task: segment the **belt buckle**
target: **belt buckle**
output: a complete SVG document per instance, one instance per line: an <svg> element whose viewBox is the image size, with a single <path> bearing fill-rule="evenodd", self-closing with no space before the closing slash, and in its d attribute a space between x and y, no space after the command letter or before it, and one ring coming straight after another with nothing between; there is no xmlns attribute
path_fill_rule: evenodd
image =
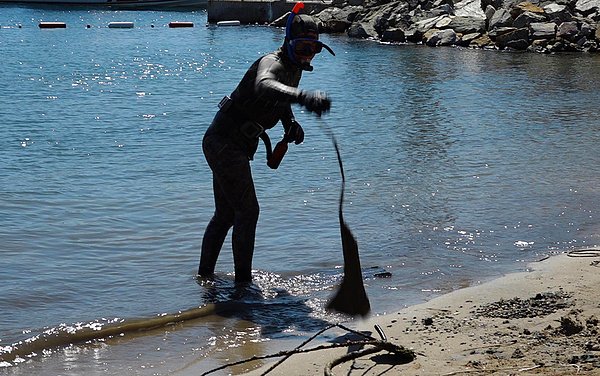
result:
<svg viewBox="0 0 600 376"><path fill-rule="evenodd" d="M218 104L218 108L224 112L227 112L233 103L233 100L228 96L224 96Z"/></svg>
<svg viewBox="0 0 600 376"><path fill-rule="evenodd" d="M240 132L245 136L250 139L255 139L259 137L264 131L264 129L259 123L252 121L247 121L243 123L242 123L240 127Z"/></svg>

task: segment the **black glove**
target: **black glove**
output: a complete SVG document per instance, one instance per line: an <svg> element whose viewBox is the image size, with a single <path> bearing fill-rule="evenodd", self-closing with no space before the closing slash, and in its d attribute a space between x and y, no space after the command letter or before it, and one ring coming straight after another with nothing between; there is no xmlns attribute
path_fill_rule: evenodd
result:
<svg viewBox="0 0 600 376"><path fill-rule="evenodd" d="M304 131L302 127L299 123L292 119L288 124L285 130L285 137L288 143L293 142L297 145L304 141Z"/></svg>
<svg viewBox="0 0 600 376"><path fill-rule="evenodd" d="M298 100L301 105L305 106L308 111L316 113L319 117L321 114L329 111L331 106L331 101L325 92L319 91L314 91L310 92L302 91L299 96Z"/></svg>

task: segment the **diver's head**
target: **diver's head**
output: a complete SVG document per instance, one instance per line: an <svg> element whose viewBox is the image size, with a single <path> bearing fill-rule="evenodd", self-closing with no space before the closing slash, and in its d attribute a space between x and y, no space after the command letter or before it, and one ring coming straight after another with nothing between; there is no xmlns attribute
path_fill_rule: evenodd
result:
<svg viewBox="0 0 600 376"><path fill-rule="evenodd" d="M334 55L333 51L326 45L319 41L319 29L317 24L311 16L304 14L296 14L293 12L288 16L293 18L286 29L286 40L285 38L286 51L290 60L304 70L312 71L313 67L310 64L315 55L319 53L325 48Z"/></svg>

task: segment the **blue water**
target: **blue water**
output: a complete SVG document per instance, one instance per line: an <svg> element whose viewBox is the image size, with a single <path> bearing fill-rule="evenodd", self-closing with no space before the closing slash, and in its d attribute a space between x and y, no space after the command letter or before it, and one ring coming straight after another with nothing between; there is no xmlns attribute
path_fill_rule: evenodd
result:
<svg viewBox="0 0 600 376"><path fill-rule="evenodd" d="M322 309L341 277L342 259L337 209L341 180L334 150L322 127L331 127L339 141L347 179L344 215L358 241L366 286L374 314L389 312L449 291L525 268L527 263L550 254L599 245L600 116L597 107L600 56L583 54L555 56L460 49L385 45L338 36L322 36L338 56L318 55L314 72L305 74L301 87L327 90L334 100L331 113L319 120L296 107L296 116L307 132L304 144L292 147L276 172L266 167L262 145L252 165L261 208L254 262L255 289L241 300L247 308L156 330L42 352L17 363L1 363L0 374L27 375L184 374L276 349L283 340L292 346L337 318ZM114 319L146 318L235 298L229 239L220 256L216 286L200 285L194 280L204 228L213 212L211 175L201 152L201 139L222 96L231 92L249 65L259 56L280 46L283 30L260 26L221 28L206 25L206 12L128 11L26 7L0 4L0 298L0 346L7 346L56 328L94 321L102 325ZM39 21L66 21L67 29L39 30ZM112 21L134 21L135 29L119 30L105 27ZM193 21L195 28L168 29L169 21ZM384 270L392 273L391 279L373 277ZM275 141L282 132L279 127L270 133Z"/></svg>

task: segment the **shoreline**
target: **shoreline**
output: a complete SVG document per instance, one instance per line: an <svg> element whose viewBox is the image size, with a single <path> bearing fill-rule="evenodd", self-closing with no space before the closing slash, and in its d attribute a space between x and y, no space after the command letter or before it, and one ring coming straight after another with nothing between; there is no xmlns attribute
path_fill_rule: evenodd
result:
<svg viewBox="0 0 600 376"><path fill-rule="evenodd" d="M572 257L567 254L562 254L529 264L530 271L512 273L491 281L457 290L396 312L353 322L347 326L378 338L375 325L382 328L389 342L413 350L417 358L408 364L401 364L384 351L341 364L333 369L333 374L379 375L383 374L422 375L446 375L471 374L502 375L514 374L525 375L600 375L600 305L596 286L600 285L600 250L595 250L590 257ZM343 347L293 355L271 371L268 375L322 375L327 364L348 353L348 348ZM248 376L261 375L278 360L274 358L264 365L244 374ZM319 337L303 348L316 347Z"/></svg>

